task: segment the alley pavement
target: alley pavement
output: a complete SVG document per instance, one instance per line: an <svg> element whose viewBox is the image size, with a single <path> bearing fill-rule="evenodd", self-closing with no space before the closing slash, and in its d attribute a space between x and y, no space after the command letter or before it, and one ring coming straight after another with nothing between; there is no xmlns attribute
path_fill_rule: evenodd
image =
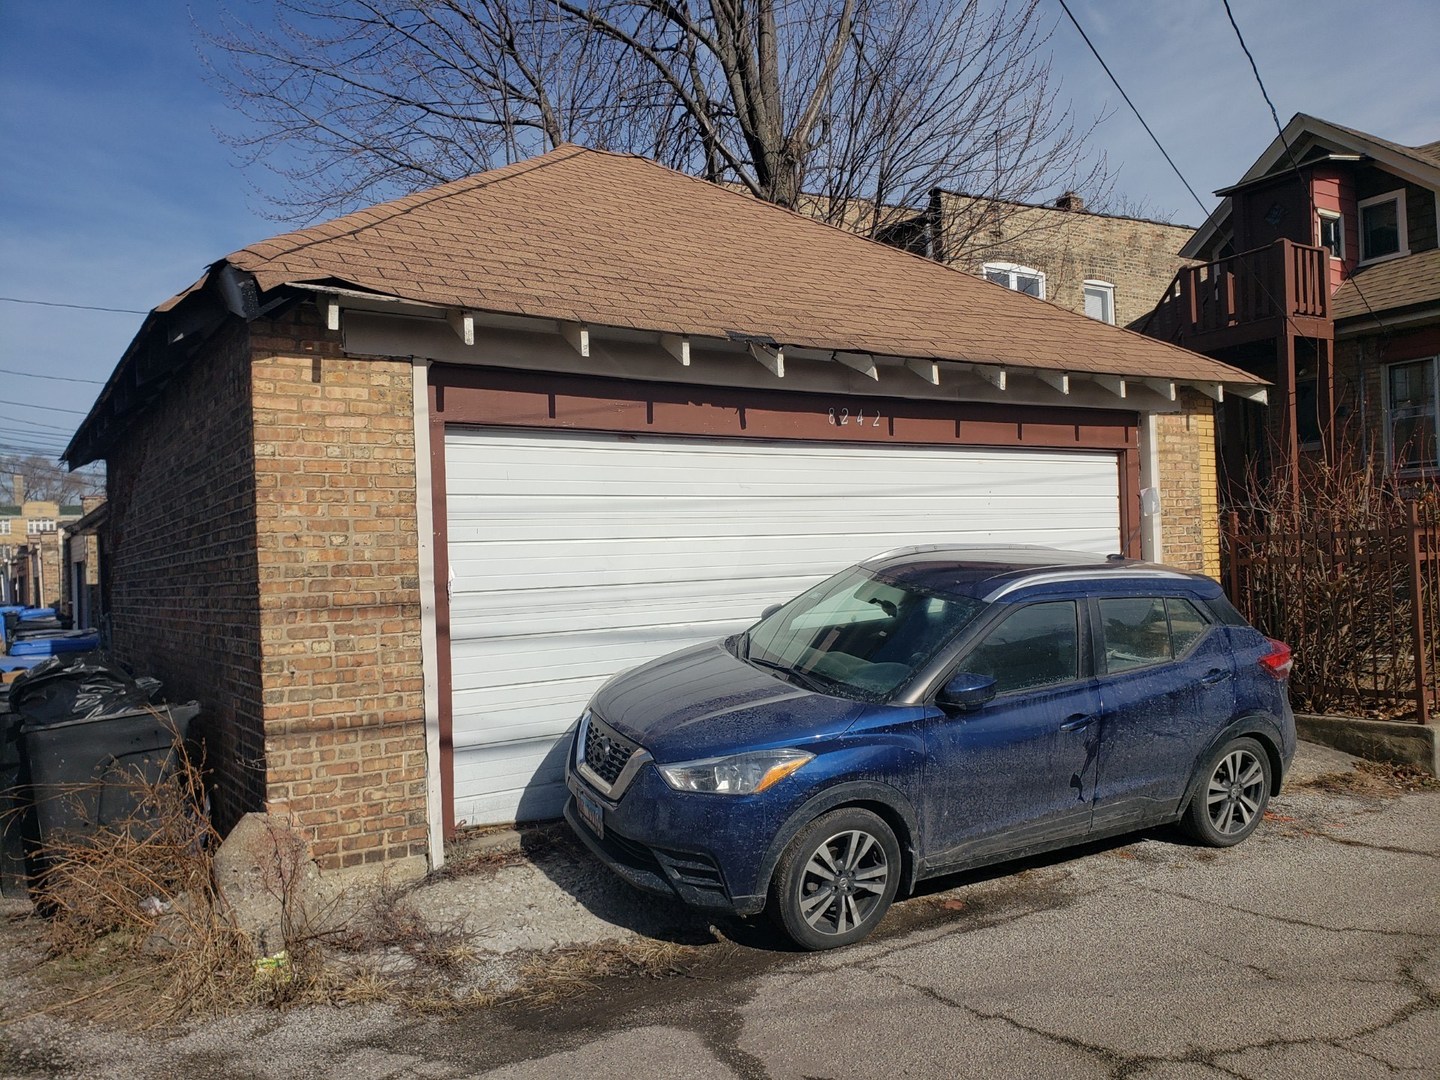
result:
<svg viewBox="0 0 1440 1080"><path fill-rule="evenodd" d="M248 1013L165 1037L83 1027L48 1015L15 1019L0 1035L0 1072L8 1076L185 1077L494 1078L610 1077L793 1078L995 1077L1196 1080L1215 1078L1435 1077L1440 1071L1440 792L1353 782L1352 759L1305 743L1289 786L1252 839L1225 852L1195 847L1164 830L942 881L896 906L874 938L856 947L816 956L789 952L776 935L745 925L720 926L696 960L658 978L594 978L555 1000L528 1000L436 1019L389 1005ZM614 933L635 942L638 932L621 917Z"/></svg>

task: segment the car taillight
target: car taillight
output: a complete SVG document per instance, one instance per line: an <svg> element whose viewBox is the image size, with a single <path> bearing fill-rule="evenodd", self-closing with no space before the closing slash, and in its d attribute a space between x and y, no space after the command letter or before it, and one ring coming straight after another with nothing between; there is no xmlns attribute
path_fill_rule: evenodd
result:
<svg viewBox="0 0 1440 1080"><path fill-rule="evenodd" d="M1287 644L1271 639L1267 639L1270 649L1259 661L1259 666L1268 674L1278 680L1284 680L1288 678L1291 672L1293 661L1292 650Z"/></svg>

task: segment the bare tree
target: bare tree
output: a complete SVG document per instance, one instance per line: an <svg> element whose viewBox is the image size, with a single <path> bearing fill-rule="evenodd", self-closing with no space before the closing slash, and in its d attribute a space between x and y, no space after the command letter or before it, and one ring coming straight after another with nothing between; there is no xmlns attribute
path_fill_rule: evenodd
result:
<svg viewBox="0 0 1440 1080"><path fill-rule="evenodd" d="M935 186L1024 202L1049 188L1084 190L1103 182L1104 164L1093 161L1050 72L1048 35L1035 0L367 0L270 0L275 15L261 26L227 11L201 32L216 80L247 122L226 138L250 161L263 161L289 181L276 206L281 216L304 220L432 185L547 150L564 141L642 154L708 179L741 185L757 196L871 235L924 202Z"/></svg>
<svg viewBox="0 0 1440 1080"><path fill-rule="evenodd" d="M35 454L0 454L0 503L15 497L14 479L20 477L26 498L41 501L52 501L63 504L78 504L82 496L103 493L105 485L104 472L93 469L84 469L71 472L54 460Z"/></svg>

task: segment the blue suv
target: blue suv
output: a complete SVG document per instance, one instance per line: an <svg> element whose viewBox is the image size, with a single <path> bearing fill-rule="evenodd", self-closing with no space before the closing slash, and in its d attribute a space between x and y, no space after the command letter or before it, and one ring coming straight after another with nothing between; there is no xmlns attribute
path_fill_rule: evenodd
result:
<svg viewBox="0 0 1440 1080"><path fill-rule="evenodd" d="M896 895L921 879L1175 821L1204 845L1238 844L1257 827L1294 754L1295 727L1286 692L1291 650L1248 626L1211 579L1155 564L1040 548L928 547L888 553L837 574L767 614L744 634L671 654L613 678L597 692L579 720L567 766L567 821L592 851L628 882L703 907L747 915L767 910L798 946L822 950L855 942L875 928Z"/></svg>

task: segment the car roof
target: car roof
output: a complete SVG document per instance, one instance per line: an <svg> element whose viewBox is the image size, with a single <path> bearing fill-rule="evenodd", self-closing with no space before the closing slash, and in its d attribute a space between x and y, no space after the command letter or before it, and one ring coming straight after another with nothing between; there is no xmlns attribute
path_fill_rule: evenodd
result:
<svg viewBox="0 0 1440 1080"><path fill-rule="evenodd" d="M1024 545L927 545L891 550L860 563L863 568L886 579L943 594L962 595L985 601L995 601L1020 590L1044 584L1112 583L1118 585L1134 580L1164 581L1197 589L1207 595L1220 589L1210 578L1157 563L1079 551Z"/></svg>

